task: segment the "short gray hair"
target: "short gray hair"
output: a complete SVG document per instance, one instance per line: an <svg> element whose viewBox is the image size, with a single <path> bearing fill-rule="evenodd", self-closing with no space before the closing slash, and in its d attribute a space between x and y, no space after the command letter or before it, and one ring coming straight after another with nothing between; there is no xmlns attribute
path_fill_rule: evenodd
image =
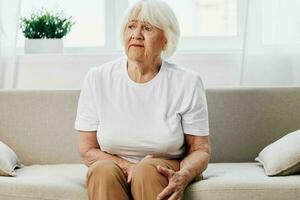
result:
<svg viewBox="0 0 300 200"><path fill-rule="evenodd" d="M121 41L124 42L124 32L127 24L132 18L133 13L137 8L139 11L139 20L147 22L154 26L155 26L163 31L167 40L166 48L164 50L161 57L166 58L172 56L176 49L179 41L180 34L180 30L178 21L173 11L169 5L161 0L140 0L127 9L123 18L121 26Z"/></svg>

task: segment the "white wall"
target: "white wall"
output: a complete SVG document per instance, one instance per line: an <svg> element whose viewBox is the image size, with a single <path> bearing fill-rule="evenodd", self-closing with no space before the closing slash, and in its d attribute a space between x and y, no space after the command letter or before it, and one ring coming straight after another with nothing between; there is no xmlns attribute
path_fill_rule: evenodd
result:
<svg viewBox="0 0 300 200"><path fill-rule="evenodd" d="M81 87L82 81L86 73L90 68L115 59L123 55L120 54L92 55L70 55L66 54L62 55L25 55L17 57L17 73L15 82L16 88L25 89L77 89ZM203 80L205 87L216 87L235 86L239 85L241 58L241 53L237 52L231 52L233 53L221 54L195 54L183 53L174 55L172 59L173 61L193 70L200 74Z"/></svg>

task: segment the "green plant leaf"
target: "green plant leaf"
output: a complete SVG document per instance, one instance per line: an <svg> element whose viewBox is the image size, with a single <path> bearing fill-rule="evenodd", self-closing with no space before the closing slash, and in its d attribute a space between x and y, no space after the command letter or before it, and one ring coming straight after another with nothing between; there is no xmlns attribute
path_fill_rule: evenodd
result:
<svg viewBox="0 0 300 200"><path fill-rule="evenodd" d="M68 34L71 30L72 26L76 23L74 22L73 17L69 17L65 16L63 11L59 12L52 13L46 10L42 9L41 10L37 10L32 12L30 16L31 17L25 18L27 17L21 17L20 20L20 27L22 31L25 38L32 39L58 38L62 38Z"/></svg>

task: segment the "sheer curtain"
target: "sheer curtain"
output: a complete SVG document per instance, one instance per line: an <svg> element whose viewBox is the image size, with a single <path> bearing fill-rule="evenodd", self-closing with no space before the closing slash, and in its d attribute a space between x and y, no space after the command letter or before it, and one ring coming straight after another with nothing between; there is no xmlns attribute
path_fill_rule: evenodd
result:
<svg viewBox="0 0 300 200"><path fill-rule="evenodd" d="M16 48L17 32L19 27L20 5L20 0L0 0L0 88L11 88L15 87L16 59Z"/></svg>
<svg viewBox="0 0 300 200"><path fill-rule="evenodd" d="M245 46L241 74L241 85L252 86L270 86L293 85L300 85L300 4L300 0L248 0L248 14L245 33Z"/></svg>

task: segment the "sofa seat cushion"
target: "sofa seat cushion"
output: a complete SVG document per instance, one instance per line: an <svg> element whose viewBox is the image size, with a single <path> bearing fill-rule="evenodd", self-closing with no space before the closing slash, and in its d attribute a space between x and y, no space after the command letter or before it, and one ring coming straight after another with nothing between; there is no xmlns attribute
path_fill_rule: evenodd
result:
<svg viewBox="0 0 300 200"><path fill-rule="evenodd" d="M87 170L88 168L82 164L58 164L56 165L36 165L26 166L23 168L16 170L16 177L0 177L0 199L11 200L27 200L31 199L56 200L88 200L87 193L85 187L85 181Z"/></svg>
<svg viewBox="0 0 300 200"><path fill-rule="evenodd" d="M186 189L185 200L254 200L281 200L285 199L294 200L300 200L300 175L296 175L281 177L269 177L265 175L263 167L258 163L210 163L207 170L204 173L204 180L193 183ZM28 166L16 170L17 177L0 177L0 199L11 200L88 200L87 192L85 186L85 179L88 168L82 164L60 164L56 165L36 165Z"/></svg>
<svg viewBox="0 0 300 200"><path fill-rule="evenodd" d="M282 177L269 177L265 175L263 167L258 163L210 163L207 169L204 173L204 180L193 183L186 189L185 199L194 200L251 200L282 200L286 199L291 200L300 200L300 175L294 175Z"/></svg>

